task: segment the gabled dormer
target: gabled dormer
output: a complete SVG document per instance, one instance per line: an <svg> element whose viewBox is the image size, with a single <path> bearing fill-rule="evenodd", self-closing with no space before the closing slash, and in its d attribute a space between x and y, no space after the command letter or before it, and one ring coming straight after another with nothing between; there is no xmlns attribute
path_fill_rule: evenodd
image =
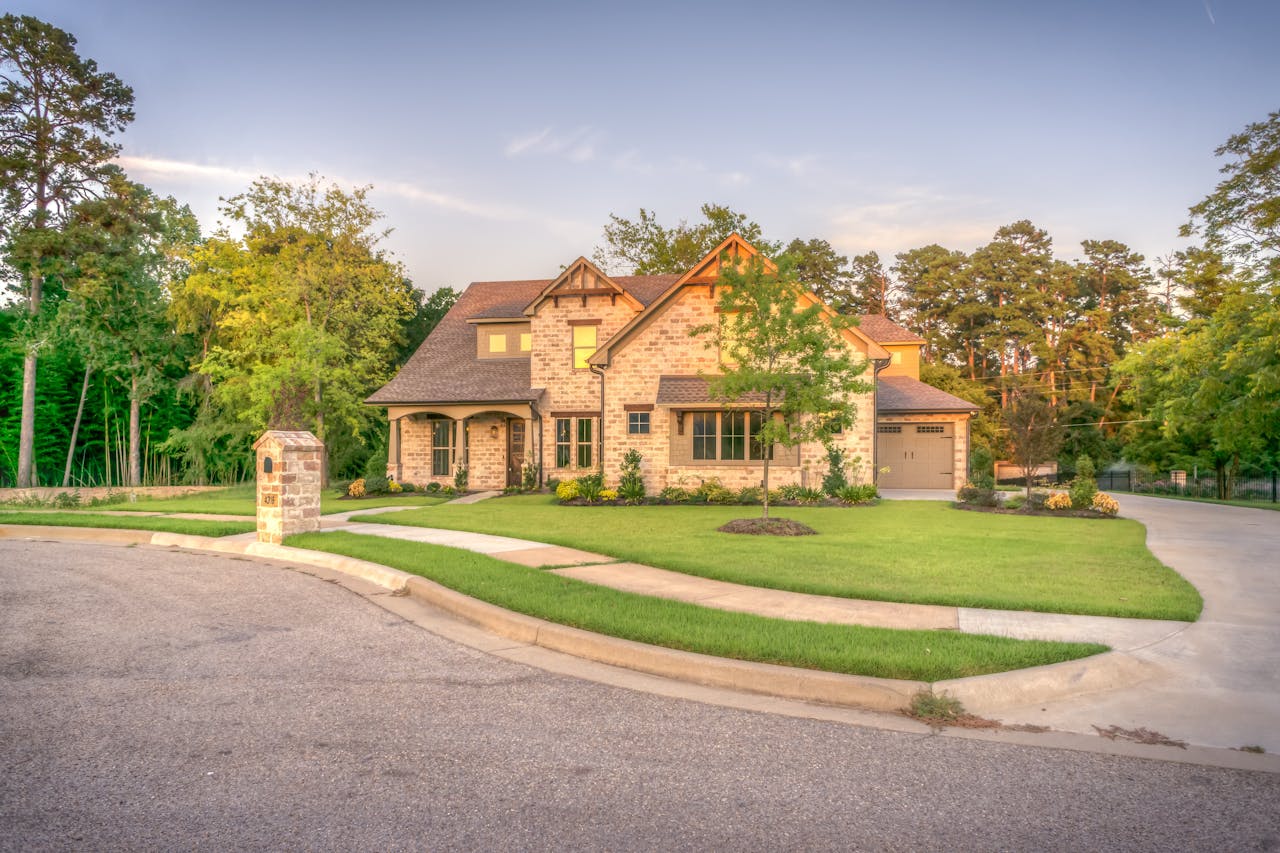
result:
<svg viewBox="0 0 1280 853"><path fill-rule="evenodd" d="M920 371L921 349L925 343L924 339L893 322L882 314L871 314L860 317L860 329L889 352L889 364L879 372L881 376L903 376L918 380Z"/></svg>
<svg viewBox="0 0 1280 853"><path fill-rule="evenodd" d="M623 299L636 312L643 309L643 305L585 257L580 257L572 263L537 296L524 310L525 315L531 317L537 314L538 310L549 301L557 308L563 299L579 301L582 307L586 307L590 298L595 297L607 298L613 306Z"/></svg>

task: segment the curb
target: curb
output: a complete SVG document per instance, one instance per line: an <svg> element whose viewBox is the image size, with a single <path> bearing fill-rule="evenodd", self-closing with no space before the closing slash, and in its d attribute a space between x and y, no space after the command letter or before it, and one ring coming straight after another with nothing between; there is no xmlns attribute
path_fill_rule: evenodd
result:
<svg viewBox="0 0 1280 853"><path fill-rule="evenodd" d="M610 637L520 614L462 594L427 579L385 566L334 554L269 544L162 532L30 525L0 525L0 538L33 538L127 545L146 544L190 550L271 558L332 570L369 581L396 594L405 594L510 640L582 658L676 680L803 701L878 711L901 711L917 692L931 688L927 682L858 676L716 657ZM1121 652L1110 652L1087 659L934 683L932 690L959 698L971 713L993 713L1000 709L1098 691L1155 677L1160 669Z"/></svg>

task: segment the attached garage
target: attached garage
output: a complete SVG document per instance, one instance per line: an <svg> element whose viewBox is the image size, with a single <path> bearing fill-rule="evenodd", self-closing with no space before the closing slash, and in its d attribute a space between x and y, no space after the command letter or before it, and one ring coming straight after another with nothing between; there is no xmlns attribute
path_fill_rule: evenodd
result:
<svg viewBox="0 0 1280 853"><path fill-rule="evenodd" d="M877 377L877 424L875 453L878 486L885 489L926 489L955 490L964 484L968 474L968 420L978 409L973 404L907 376L891 375Z"/></svg>
<svg viewBox="0 0 1280 853"><path fill-rule="evenodd" d="M924 489L954 489L955 423L932 423L906 422L879 424L877 428L877 467L880 471L879 484L882 488Z"/></svg>

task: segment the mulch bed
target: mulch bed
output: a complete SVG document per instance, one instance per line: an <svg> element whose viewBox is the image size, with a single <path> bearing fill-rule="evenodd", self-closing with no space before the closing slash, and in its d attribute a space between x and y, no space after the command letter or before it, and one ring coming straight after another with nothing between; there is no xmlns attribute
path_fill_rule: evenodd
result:
<svg viewBox="0 0 1280 853"><path fill-rule="evenodd" d="M1097 519L1112 519L1117 517L1089 509L1055 510L1022 508L1012 509L955 502L953 506L957 509L969 511L999 514L1030 516L1061 517L1071 517Z"/></svg>
<svg viewBox="0 0 1280 853"><path fill-rule="evenodd" d="M789 519L779 518L734 519L716 529L720 532L738 534L784 536L816 535L816 531L806 525Z"/></svg>

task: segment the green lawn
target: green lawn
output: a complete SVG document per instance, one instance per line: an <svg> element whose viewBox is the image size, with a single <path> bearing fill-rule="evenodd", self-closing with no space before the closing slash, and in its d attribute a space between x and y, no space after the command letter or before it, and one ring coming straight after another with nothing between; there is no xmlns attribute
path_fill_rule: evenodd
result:
<svg viewBox="0 0 1280 853"><path fill-rule="evenodd" d="M255 485L250 483L213 491L202 492L180 497L156 499L142 498L135 502L129 502L126 495L117 503L99 505L99 507L116 511L206 513L255 516ZM385 496L355 500L343 499L327 488L321 494L321 510L323 514L340 513L354 510L398 506L416 506L425 507L443 503L446 499L418 493L409 495Z"/></svg>
<svg viewBox="0 0 1280 853"><path fill-rule="evenodd" d="M251 532L257 528L255 522L214 521L146 516L128 516L102 515L87 513L18 511L14 512L0 510L0 524L37 525L144 530L215 537Z"/></svg>
<svg viewBox="0 0 1280 853"><path fill-rule="evenodd" d="M656 645L717 656L868 676L933 681L1012 670L1080 658L1106 651L1107 647L1095 644L1028 641L944 631L901 630L788 621L716 610L690 604L617 591L462 550L342 532L300 534L286 539L286 545L352 556L420 575L457 591L513 611L594 632Z"/></svg>
<svg viewBox="0 0 1280 853"><path fill-rule="evenodd" d="M443 505L424 512L410 510L361 520L492 533L563 545L671 570L748 585L863 599L1078 614L1194 620L1202 609L1201 597L1188 582L1155 559L1145 546L1145 529L1135 521L1015 516L958 511L945 502L887 501L864 508L778 508L773 513L803 522L819 532L818 536L774 538L723 534L714 529L729 520L758 514L758 508L699 506L635 507L562 507L548 496L517 496L460 506Z"/></svg>

